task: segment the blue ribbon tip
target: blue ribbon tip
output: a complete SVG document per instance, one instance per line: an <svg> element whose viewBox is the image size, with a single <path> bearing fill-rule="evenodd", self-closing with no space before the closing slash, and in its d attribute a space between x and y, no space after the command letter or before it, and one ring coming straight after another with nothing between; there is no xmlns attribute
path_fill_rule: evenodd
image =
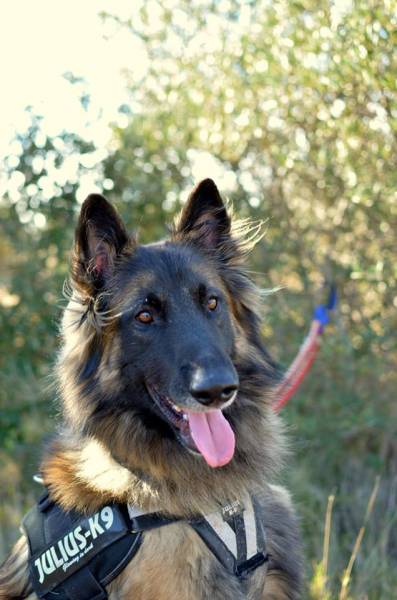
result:
<svg viewBox="0 0 397 600"><path fill-rule="evenodd" d="M322 326L324 326L329 323L330 319L327 311L327 307L324 305L319 305L315 307L313 314L313 319L318 321L320 322Z"/></svg>

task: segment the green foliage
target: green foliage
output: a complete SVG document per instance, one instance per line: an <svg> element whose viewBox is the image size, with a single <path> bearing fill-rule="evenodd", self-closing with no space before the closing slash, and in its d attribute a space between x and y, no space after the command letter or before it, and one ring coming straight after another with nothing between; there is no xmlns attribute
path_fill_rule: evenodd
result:
<svg viewBox="0 0 397 600"><path fill-rule="evenodd" d="M393 531L396 482L393 472L397 457L394 397L397 381L395 232L397 228L397 103L395 73L397 65L396 2L352 4L338 11L336 2L267 2L167 0L135 3L129 21L118 23L140 39L148 69L143 80L135 80L133 64L127 76L132 105L121 107L128 126L114 128L114 139L105 161L95 172L131 228L138 228L144 241L165 234L164 221L170 222L197 176L214 176L240 215L266 220L266 238L254 251L251 261L261 287L284 289L264 298L264 333L271 351L286 365L300 346L324 280L336 280L341 298L337 315L325 336L321 353L300 393L291 402L284 415L290 426L295 458L286 478L299 506L305 538L312 597L335 597L365 512L375 473L382 472L380 492L353 571L350 592L352 598L391 598L395 592L395 535ZM45 381L56 352L57 305L67 268L74 218L79 206L76 197L79 178L86 173L95 149L76 136L64 133L53 139L43 139L39 120L32 116L31 128L20 135L16 155L8 158L8 192L0 204L2 253L5 277L0 292L3 366L1 386L2 482L7 506L15 502L15 490L30 501L31 493L22 477L33 470L32 449L50 428L52 393L45 392ZM323 518L329 493L336 493L327 580L321 568ZM74 177L62 177L62 166L73 162ZM10 472L17 473L15 486L9 486ZM24 504L19 500L14 523Z"/></svg>

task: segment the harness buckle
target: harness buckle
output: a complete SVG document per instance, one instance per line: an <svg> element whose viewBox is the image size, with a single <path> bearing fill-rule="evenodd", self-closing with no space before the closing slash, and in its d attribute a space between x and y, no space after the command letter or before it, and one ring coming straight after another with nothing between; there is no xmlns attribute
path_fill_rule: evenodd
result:
<svg viewBox="0 0 397 600"><path fill-rule="evenodd" d="M243 578L253 571L258 567L264 564L269 562L269 555L263 553L265 552L260 551L249 559L241 563L236 565L235 571L236 577Z"/></svg>

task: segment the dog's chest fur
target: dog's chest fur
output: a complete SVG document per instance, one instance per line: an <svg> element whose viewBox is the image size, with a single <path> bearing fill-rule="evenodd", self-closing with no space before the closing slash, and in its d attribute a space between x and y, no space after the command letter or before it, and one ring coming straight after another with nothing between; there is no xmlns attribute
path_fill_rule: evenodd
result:
<svg viewBox="0 0 397 600"><path fill-rule="evenodd" d="M145 532L143 543L137 554L127 568L109 587L109 599L114 600L168 600L172 597L176 600L223 600L227 598L256 600L262 597L260 590L263 592L265 570L260 568L248 577L247 581L241 582L236 578L230 577L188 523L176 523L158 529Z"/></svg>

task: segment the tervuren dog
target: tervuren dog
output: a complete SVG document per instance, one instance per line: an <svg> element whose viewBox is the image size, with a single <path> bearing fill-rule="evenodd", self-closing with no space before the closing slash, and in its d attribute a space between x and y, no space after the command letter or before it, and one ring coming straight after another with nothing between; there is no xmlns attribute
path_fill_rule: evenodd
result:
<svg viewBox="0 0 397 600"><path fill-rule="evenodd" d="M80 515L96 514L94 537L105 530L97 514L113 519L114 503L133 508L132 514L153 513L163 516L144 531L134 557L112 578L106 578L100 594L90 593L84 583L75 584L75 592L46 591L42 598L108 598L123 600L287 600L298 598L301 584L301 551L294 512L287 491L270 483L279 470L284 447L281 425L270 404L278 373L261 340L257 290L243 267L249 242L243 228L233 221L213 181L207 178L193 190L168 240L141 246L127 232L115 209L100 195L90 195L82 206L73 250L70 300L62 321L63 343L57 363L57 378L63 410L63 428L44 457L40 470L51 501L60 509ZM32 565L28 568L29 551L26 536L21 537L0 571L0 599L37 598L37 589L32 586ZM65 562L72 555L59 541L36 561L40 582L60 564L60 573L77 561ZM68 537L69 543L91 552L80 524ZM197 525L202 518L210 540Z"/></svg>

